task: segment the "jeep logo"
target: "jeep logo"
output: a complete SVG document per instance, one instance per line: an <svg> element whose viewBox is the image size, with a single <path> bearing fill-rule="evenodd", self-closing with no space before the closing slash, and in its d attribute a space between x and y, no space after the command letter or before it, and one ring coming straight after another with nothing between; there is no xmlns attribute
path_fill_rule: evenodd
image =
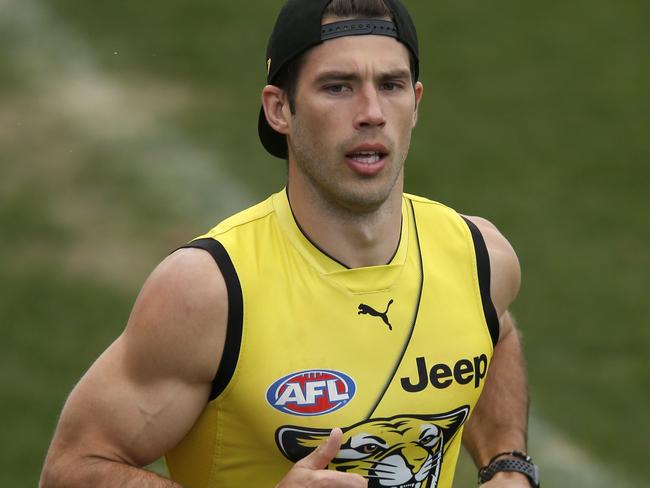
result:
<svg viewBox="0 0 650 488"><path fill-rule="evenodd" d="M474 388L478 388L481 381L487 373L488 361L487 355L483 354L472 359L460 359L452 366L442 363L435 364L428 369L425 358L421 357L416 358L416 364L418 376L415 380L405 377L401 378L401 385L404 390L412 393L419 392L425 389L429 383L436 389L443 389L448 387L455 382L461 385L466 385L473 382Z"/></svg>

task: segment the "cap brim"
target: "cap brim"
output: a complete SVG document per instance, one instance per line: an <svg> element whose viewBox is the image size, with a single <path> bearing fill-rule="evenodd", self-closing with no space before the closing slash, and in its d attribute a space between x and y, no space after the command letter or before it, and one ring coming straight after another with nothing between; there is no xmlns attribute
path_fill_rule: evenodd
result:
<svg viewBox="0 0 650 488"><path fill-rule="evenodd" d="M288 150L286 136L277 132L268 124L263 107L262 107L260 111L258 123L258 132L260 141L266 150L272 155L281 159L287 159L288 155Z"/></svg>

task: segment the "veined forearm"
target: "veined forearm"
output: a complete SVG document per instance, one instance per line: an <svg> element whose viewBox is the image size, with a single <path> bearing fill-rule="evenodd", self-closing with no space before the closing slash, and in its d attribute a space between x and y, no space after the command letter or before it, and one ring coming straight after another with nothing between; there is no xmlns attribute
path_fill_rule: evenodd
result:
<svg viewBox="0 0 650 488"><path fill-rule="evenodd" d="M85 465L69 467L64 470L46 466L42 474L39 488L86 488L90 485L94 488L183 488L179 484L143 469L108 460L97 460Z"/></svg>
<svg viewBox="0 0 650 488"><path fill-rule="evenodd" d="M500 452L516 450L527 451L528 407L527 375L519 336L508 313L503 321L509 321L503 328L504 334L496 345L484 388L482 394L464 431L463 440L478 467L487 464L492 457Z"/></svg>

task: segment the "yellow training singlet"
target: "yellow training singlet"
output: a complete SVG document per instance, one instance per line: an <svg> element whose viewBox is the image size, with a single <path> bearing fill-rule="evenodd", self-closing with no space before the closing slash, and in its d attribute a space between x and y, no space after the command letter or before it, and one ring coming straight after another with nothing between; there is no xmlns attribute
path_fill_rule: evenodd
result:
<svg viewBox="0 0 650 488"><path fill-rule="evenodd" d="M483 239L474 225L449 208L423 198L403 195L401 243L388 265L349 269L321 252L301 231L294 220L285 191L232 217L187 246L209 250L217 262L228 286L229 314L225 351L215 379L211 399L187 437L166 456L172 478L187 488L274 487L293 465L324 441L333 427L343 428L343 446L328 468L364 475L372 487L451 488L464 425L481 392L498 333L498 321L489 296L489 260Z"/></svg>

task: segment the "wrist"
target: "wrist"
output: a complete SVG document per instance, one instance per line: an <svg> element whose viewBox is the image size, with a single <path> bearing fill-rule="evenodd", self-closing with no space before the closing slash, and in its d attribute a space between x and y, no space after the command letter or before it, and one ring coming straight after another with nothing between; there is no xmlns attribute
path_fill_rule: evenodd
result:
<svg viewBox="0 0 650 488"><path fill-rule="evenodd" d="M509 479L513 481L522 477L526 479L529 485L535 488L539 488L540 484L538 467L533 462L530 456L520 451L513 451L499 453L494 456L487 465L483 466L479 471L478 476L479 485L498 477L503 480Z"/></svg>
<svg viewBox="0 0 650 488"><path fill-rule="evenodd" d="M491 480L492 481L496 481L514 483L518 486L526 487L527 488L532 486L530 480L527 475L519 472L513 471L502 471L495 473ZM510 484L507 485L510 486Z"/></svg>

